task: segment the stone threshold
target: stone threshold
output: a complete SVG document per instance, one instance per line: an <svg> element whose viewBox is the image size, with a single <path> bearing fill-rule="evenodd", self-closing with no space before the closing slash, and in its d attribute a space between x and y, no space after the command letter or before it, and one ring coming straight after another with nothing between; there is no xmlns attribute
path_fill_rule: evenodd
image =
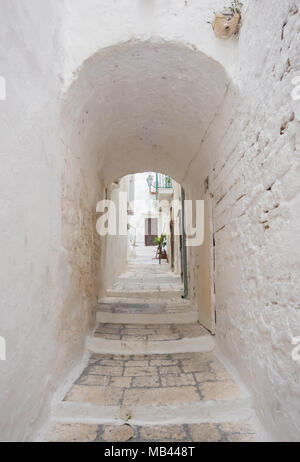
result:
<svg viewBox="0 0 300 462"><path fill-rule="evenodd" d="M98 338L90 336L87 339L87 347L90 352L102 354L108 353L111 354L123 355L134 354L138 351L141 354L161 354L184 353L197 353L212 352L215 346L215 341L213 337L208 335L192 338L186 338L178 340L157 341L141 340L142 341L134 340L130 341L118 340L111 340L102 338Z"/></svg>
<svg viewBox="0 0 300 462"><path fill-rule="evenodd" d="M137 291L111 290L106 290L106 297L132 298L145 298L149 300L158 298L163 299L170 299L176 297L181 297L183 294L183 290L172 289L160 290L146 289L144 290L142 289Z"/></svg>
<svg viewBox="0 0 300 462"><path fill-rule="evenodd" d="M109 424L120 425L126 423L133 425L157 425L210 423L227 422L237 422L243 420L248 420L253 417L252 400L248 395L244 397L226 400L208 400L164 406L137 406L125 407L101 405L85 402L61 402L53 407L52 417L56 422L63 423L102 424Z"/></svg>
<svg viewBox="0 0 300 462"><path fill-rule="evenodd" d="M148 314L139 313L137 314L127 313L114 313L106 312L99 310L96 314L96 321L98 322L114 324L149 324L187 324L194 323L198 321L198 314L196 310L177 313Z"/></svg>

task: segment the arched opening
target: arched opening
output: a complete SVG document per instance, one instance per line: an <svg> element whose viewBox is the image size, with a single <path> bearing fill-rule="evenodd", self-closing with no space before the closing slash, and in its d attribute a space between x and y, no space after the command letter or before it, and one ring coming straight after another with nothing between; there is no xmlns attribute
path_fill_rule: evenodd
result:
<svg viewBox="0 0 300 462"><path fill-rule="evenodd" d="M104 49L83 63L73 84L66 94L63 116L64 160L65 170L62 180L63 240L72 270L72 281L74 297L71 303L84 299L87 308L94 306L99 294L103 296L107 286L101 274L101 255L105 251L95 230L97 217L95 210L97 202L106 197L108 185L127 174L148 171L166 173L184 187L187 199L204 199L206 189L201 186L206 182L195 173L194 162L204 163L210 159L201 159L201 145L210 126L217 116L225 97L229 82L222 66L202 53L180 44L157 41L135 42L131 41ZM208 232L206 245L188 249L190 298L211 305L211 268L212 238ZM201 253L205 260L202 265L203 274L199 283L199 266L197 262ZM213 325L210 318L206 327L213 331ZM207 310L211 318L211 307Z"/></svg>
<svg viewBox="0 0 300 462"><path fill-rule="evenodd" d="M99 295L98 314L99 322L118 320L124 312L133 323L145 321L150 313L160 320L168 310L171 314L170 300L176 302L177 312L183 320L197 321L196 307L189 301L188 284L188 273L185 230L183 219L183 188L170 176L155 172L145 172L128 175L106 187L106 200L98 204L97 211L102 212L97 224L97 229L102 238L101 246L104 250L101 261L103 289ZM172 316L168 316L169 322L174 321L174 311Z"/></svg>

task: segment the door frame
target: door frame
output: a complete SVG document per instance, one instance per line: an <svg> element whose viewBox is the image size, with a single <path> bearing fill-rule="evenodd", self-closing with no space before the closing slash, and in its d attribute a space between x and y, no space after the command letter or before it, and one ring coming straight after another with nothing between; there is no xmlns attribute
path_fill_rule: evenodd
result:
<svg viewBox="0 0 300 462"><path fill-rule="evenodd" d="M152 246L156 246L155 242L154 241L155 238L158 237L158 218L148 217L146 218L145 219L145 231L144 235L145 241L145 246L149 247ZM156 233L154 234L152 234L153 228L152 224L155 223L156 223L155 227ZM149 232L150 230L150 234Z"/></svg>
<svg viewBox="0 0 300 462"><path fill-rule="evenodd" d="M214 225L214 203L212 195L208 192L204 195L204 241L199 252L199 286L200 286L198 303L199 321L203 326L213 334L216 332L216 317L215 294L215 248Z"/></svg>

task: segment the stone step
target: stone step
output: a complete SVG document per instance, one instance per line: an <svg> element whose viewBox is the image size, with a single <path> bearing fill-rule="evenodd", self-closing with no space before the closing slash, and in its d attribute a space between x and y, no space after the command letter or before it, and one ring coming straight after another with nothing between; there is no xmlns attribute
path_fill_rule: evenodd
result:
<svg viewBox="0 0 300 462"><path fill-rule="evenodd" d="M165 299L180 298L183 294L183 290L181 286L172 288L160 286L155 288L151 287L143 286L139 287L133 286L128 285L126 289L117 287L109 289L105 292L107 297L131 298L135 298L137 299L141 298L154 299Z"/></svg>
<svg viewBox="0 0 300 462"><path fill-rule="evenodd" d="M178 299L171 299L167 300L155 299L151 300L142 298L138 300L129 298L107 297L99 300L97 308L97 322L107 323L128 324L132 323L139 324L169 324L174 323L178 324L195 323L198 319L198 315L196 307L188 300Z"/></svg>
<svg viewBox="0 0 300 462"><path fill-rule="evenodd" d="M128 354L133 354L137 352L140 354L166 354L188 352L203 352L212 351L215 345L214 338L204 329L198 324L144 324L131 324L99 323L93 335L87 338L87 346L90 351L97 353Z"/></svg>
<svg viewBox="0 0 300 462"><path fill-rule="evenodd" d="M182 353L167 355L114 355L92 354L86 367L60 403L55 406L53 412L53 421L60 424L79 424L108 425L129 423L134 426L144 426L196 424L217 424L249 420L252 416L252 404L248 392L236 383L231 376L217 359L213 353Z"/></svg>

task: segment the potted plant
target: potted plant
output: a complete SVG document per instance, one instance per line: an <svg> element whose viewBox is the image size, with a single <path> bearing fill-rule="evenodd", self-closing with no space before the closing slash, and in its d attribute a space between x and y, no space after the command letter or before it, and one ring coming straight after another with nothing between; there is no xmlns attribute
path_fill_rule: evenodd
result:
<svg viewBox="0 0 300 462"><path fill-rule="evenodd" d="M160 265L161 263L161 259L166 259L167 261L167 251L166 253L167 238L166 234L161 234L161 236L160 237L156 237L154 241L157 246L157 253L159 260Z"/></svg>

